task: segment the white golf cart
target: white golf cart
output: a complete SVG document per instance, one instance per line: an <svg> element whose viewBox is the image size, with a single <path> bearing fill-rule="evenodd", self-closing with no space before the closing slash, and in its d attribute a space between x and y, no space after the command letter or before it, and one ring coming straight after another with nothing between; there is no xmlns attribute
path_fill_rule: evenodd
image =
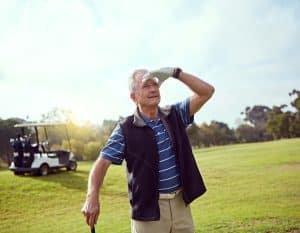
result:
<svg viewBox="0 0 300 233"><path fill-rule="evenodd" d="M66 168L67 170L76 171L77 165L74 155L71 151L71 146L68 131L66 125L61 123L26 123L22 124L17 124L13 127L21 128L21 134L18 134L17 138L9 140L14 149L12 162L9 168L16 175L21 175L25 173L38 174L45 176L49 174L53 169ZM55 127L57 126L64 127L66 136L68 142L69 150L54 150L52 151L48 149L48 134L47 130L50 127ZM44 130L43 134L46 140L43 142L40 141L39 132L40 128ZM28 129L35 133L35 137L25 135L25 128L29 133Z"/></svg>

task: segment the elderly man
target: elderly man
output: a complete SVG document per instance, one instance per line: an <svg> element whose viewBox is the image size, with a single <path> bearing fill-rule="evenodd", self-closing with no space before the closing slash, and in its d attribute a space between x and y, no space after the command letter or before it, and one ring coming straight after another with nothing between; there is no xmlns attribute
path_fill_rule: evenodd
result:
<svg viewBox="0 0 300 233"><path fill-rule="evenodd" d="M87 224L92 227L97 221L99 214L99 192L108 167L112 164L120 164L126 159L129 199L131 206L132 219L131 224L132 233L190 233L194 232L194 226L189 204L206 191L204 183L196 164L186 132L186 127L193 122L194 115L212 95L214 91L213 87L200 79L177 68L167 68L149 72L144 69L136 70L129 78L130 97L135 103L137 107L135 112L117 125L100 155L94 164L89 176L87 196L82 211L86 219ZM182 102L163 108L159 107L160 99L160 85L171 76L180 81L191 89L193 95Z"/></svg>

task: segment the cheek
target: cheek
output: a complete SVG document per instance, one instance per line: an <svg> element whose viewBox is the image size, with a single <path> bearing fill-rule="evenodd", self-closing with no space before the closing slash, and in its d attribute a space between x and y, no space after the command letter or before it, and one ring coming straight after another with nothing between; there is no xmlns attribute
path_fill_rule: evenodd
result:
<svg viewBox="0 0 300 233"><path fill-rule="evenodd" d="M140 100L144 98L144 97L143 93L136 93L134 97L135 99L134 98L135 102L139 102Z"/></svg>

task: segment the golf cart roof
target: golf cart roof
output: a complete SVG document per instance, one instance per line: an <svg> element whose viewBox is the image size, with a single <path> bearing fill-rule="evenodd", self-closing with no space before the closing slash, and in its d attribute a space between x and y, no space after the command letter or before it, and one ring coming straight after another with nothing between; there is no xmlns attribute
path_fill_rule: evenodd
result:
<svg viewBox="0 0 300 233"><path fill-rule="evenodd" d="M13 126L18 128L29 127L40 127L55 126L59 126L66 125L65 123L57 122L46 123L48 122L37 123L31 122L33 123L27 123L17 124Z"/></svg>

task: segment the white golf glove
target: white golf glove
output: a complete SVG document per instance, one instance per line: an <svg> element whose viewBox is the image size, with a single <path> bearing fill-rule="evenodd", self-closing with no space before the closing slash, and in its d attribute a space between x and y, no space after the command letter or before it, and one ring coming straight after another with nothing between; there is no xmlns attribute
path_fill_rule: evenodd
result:
<svg viewBox="0 0 300 233"><path fill-rule="evenodd" d="M143 76L143 82L147 81L149 79L153 78L157 78L159 86L167 79L170 77L174 77L175 73L178 68L170 67L165 67L157 70L151 71L147 73Z"/></svg>

